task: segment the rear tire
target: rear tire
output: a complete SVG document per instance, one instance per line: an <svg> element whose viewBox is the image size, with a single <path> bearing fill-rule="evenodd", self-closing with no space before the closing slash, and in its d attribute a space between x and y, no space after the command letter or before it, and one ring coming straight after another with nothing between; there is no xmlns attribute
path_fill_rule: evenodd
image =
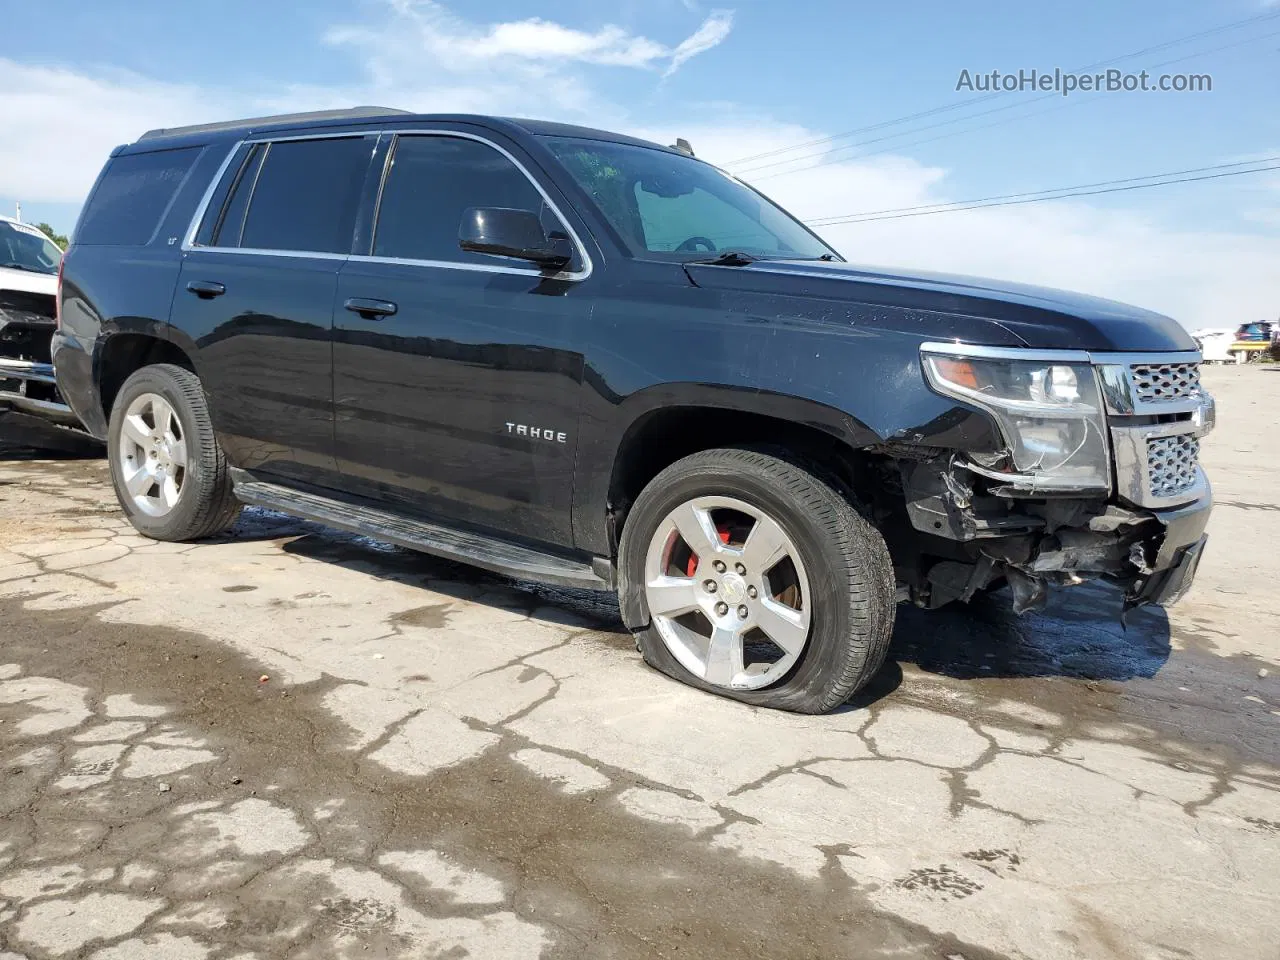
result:
<svg viewBox="0 0 1280 960"><path fill-rule="evenodd" d="M620 590L624 609L639 609L647 625L636 631L637 645L647 664L684 683L753 705L813 714L834 710L872 679L883 662L892 634L896 603L892 564L884 539L833 485L785 457L748 449L714 449L691 455L666 468L639 495L627 519L620 546ZM758 531L771 548L765 562L750 538ZM748 664L758 651L771 647L784 656ZM724 637L740 629L745 631L734 645ZM733 649L733 664L727 667L723 649ZM654 615L652 608L665 609L670 615ZM701 540L702 552L694 550L693 540ZM807 636L791 632L807 626ZM699 633L710 633L703 646Z"/></svg>
<svg viewBox="0 0 1280 960"><path fill-rule="evenodd" d="M233 525L242 508L234 495L224 454L216 441L200 381L193 372L169 363L142 367L125 381L113 403L108 435L108 456L112 482L121 506L135 529L144 536L163 541L191 541L221 534Z"/></svg>

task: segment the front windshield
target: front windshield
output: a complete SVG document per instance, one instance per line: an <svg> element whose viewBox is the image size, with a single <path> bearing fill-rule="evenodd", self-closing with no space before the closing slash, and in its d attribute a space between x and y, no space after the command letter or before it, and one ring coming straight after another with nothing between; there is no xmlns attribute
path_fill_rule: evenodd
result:
<svg viewBox="0 0 1280 960"><path fill-rule="evenodd" d="M38 230L25 224L0 221L0 267L5 267L52 275L56 274L61 256L61 250Z"/></svg>
<svg viewBox="0 0 1280 960"><path fill-rule="evenodd" d="M631 253L679 261L707 258L728 250L755 256L794 259L838 258L834 251L787 213L760 194L708 164L677 153L607 141L549 137L545 141L626 244Z"/></svg>

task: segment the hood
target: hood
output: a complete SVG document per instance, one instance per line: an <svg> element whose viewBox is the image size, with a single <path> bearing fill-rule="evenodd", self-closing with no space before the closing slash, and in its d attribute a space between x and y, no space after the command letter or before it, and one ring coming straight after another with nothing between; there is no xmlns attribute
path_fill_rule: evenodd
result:
<svg viewBox="0 0 1280 960"><path fill-rule="evenodd" d="M46 294L50 296L56 295L57 281L56 275L41 274L29 271L0 267L0 290L10 290L31 293Z"/></svg>
<svg viewBox="0 0 1280 960"><path fill-rule="evenodd" d="M738 267L690 264L685 267L691 279L700 287L803 297L927 311L966 318L957 324L956 338L968 340L973 337L972 317L988 321L992 343L1008 342L1010 334L1029 348L1148 352L1196 350L1195 342L1180 324L1166 316L1115 301L1043 287L964 276L869 267L845 263L769 260Z"/></svg>

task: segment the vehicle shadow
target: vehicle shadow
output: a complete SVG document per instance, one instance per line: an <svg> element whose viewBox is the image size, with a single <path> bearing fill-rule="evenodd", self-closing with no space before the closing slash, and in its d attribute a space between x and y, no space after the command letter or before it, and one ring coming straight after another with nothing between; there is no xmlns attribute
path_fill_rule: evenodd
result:
<svg viewBox="0 0 1280 960"><path fill-rule="evenodd" d="M1063 677L1090 680L1122 681L1155 676L1171 655L1169 618L1161 608L1133 609L1122 621L1123 597L1119 590L1105 583L1091 583L1052 592L1047 609L1020 617L1013 613L1007 590L981 597L966 605L959 604L929 612L906 605L899 606L890 658L914 664L924 671L961 679L993 677Z"/></svg>
<svg viewBox="0 0 1280 960"><path fill-rule="evenodd" d="M1121 623L1122 595L1107 584L1092 583L1054 592L1047 610L1021 617L1014 615L1005 591L931 612L900 604L887 662L871 683L850 701L848 707L863 707L892 693L903 680L903 664L912 664L922 671L961 680L996 678L1062 678L1114 681L1153 677L1170 658L1169 619L1159 607L1135 610ZM309 524L266 513L255 526L260 534L271 533L271 518L278 518L276 537L289 525L300 534L282 545L286 552L346 567L379 578L427 588L462 601L477 602L521 613L534 619L596 631L601 641L630 651L634 643L620 620L616 598L611 594L530 583Z"/></svg>
<svg viewBox="0 0 1280 960"><path fill-rule="evenodd" d="M32 417L0 408L0 461L65 460L99 459L105 454L105 447L86 434L42 422Z"/></svg>

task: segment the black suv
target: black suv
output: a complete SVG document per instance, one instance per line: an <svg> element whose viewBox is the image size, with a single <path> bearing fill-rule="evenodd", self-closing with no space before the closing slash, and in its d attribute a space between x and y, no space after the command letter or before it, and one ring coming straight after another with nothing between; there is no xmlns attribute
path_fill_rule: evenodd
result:
<svg viewBox="0 0 1280 960"><path fill-rule="evenodd" d="M1200 387L1194 341L1171 319L1109 301L982 280L878 271L850 265L807 228L752 188L678 148L556 123L362 108L150 132L113 152L90 196L64 261L54 358L59 389L93 434L108 441L111 477L125 512L143 535L176 541L224 532L248 502L520 577L618 593L623 618L649 664L687 683L753 704L810 712L834 709L878 670L901 599L932 608L1006 585L1018 611L1041 605L1048 586L1104 577L1122 586L1128 605L1173 602L1189 585L1203 545L1211 493L1196 456L1215 409Z"/></svg>

